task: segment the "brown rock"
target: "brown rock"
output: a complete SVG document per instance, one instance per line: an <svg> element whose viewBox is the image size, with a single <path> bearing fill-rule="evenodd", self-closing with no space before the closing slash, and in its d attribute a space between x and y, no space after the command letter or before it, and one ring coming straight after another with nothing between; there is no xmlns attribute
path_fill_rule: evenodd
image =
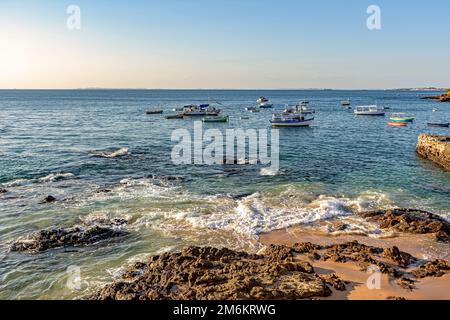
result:
<svg viewBox="0 0 450 320"><path fill-rule="evenodd" d="M433 161L444 168L450 171L450 136L440 136L424 134L421 134L418 139L418 143L416 147L417 153L422 157Z"/></svg>
<svg viewBox="0 0 450 320"><path fill-rule="evenodd" d="M89 298L93 299L146 300L171 299L203 300L282 299L300 299L329 296L331 292L324 280L314 273L312 266L305 262L297 262L291 261L289 250L282 246L273 246L268 248L264 256L244 253L225 249L189 247L185 249L180 253L166 253L151 258L146 263L133 266L125 275L124 279L106 286L99 290Z"/></svg>
<svg viewBox="0 0 450 320"><path fill-rule="evenodd" d="M388 258L398 264L400 267L405 268L411 263L417 261L414 257L407 253L403 252L402 252L395 246L391 248L386 248L383 252L384 257Z"/></svg>
<svg viewBox="0 0 450 320"><path fill-rule="evenodd" d="M418 278L431 277L440 277L449 272L450 268L450 263L447 261L439 259L433 261L427 262L421 265L417 268L411 271L411 272L414 276Z"/></svg>
<svg viewBox="0 0 450 320"><path fill-rule="evenodd" d="M325 274L327 275L322 275L320 276L325 282L326 283L337 290L341 291L345 291L346 289L345 283L335 274Z"/></svg>

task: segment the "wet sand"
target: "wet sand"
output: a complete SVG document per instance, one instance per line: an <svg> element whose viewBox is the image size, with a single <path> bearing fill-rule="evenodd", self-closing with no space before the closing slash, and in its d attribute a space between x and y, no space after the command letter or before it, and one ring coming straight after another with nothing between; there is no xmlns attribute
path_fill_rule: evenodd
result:
<svg viewBox="0 0 450 320"><path fill-rule="evenodd" d="M399 286L393 278L385 274L381 274L380 289L369 289L367 283L371 274L361 270L360 266L353 262L342 263L327 261L315 261L304 255L298 255L296 259L310 262L314 267L316 272L320 274L334 273L344 281L348 282L346 291L338 291L333 289L333 294L326 300L382 300L396 298L404 298L410 300L450 300L450 273L438 278L434 277L419 279L415 284L415 290L405 289ZM353 235L344 233L331 235L306 226L297 226L288 229L278 230L261 235L260 240L263 245L278 244L292 246L296 243L307 242L323 245L337 244L355 240L363 244L384 248L396 246L402 251L407 252L420 259L428 260L439 259L448 260L450 253L450 245L436 242L432 235L409 235L400 234L387 238L373 238L362 235Z"/></svg>

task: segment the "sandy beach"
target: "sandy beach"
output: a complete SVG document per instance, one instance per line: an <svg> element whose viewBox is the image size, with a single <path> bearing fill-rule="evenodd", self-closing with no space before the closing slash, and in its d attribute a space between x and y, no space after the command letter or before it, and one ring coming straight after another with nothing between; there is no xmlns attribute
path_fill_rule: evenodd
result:
<svg viewBox="0 0 450 320"><path fill-rule="evenodd" d="M300 254L295 257L300 261L307 261L312 264L317 273L322 274L334 273L347 284L344 291L333 290L333 294L329 297L320 299L345 300L380 300L404 298L410 300L450 300L450 274L436 278L432 277L421 279L416 283L413 290L406 289L397 284L392 276L381 274L381 289L370 289L367 284L368 279L372 274L360 268L361 266L353 262L342 263L330 261L316 261L305 255ZM355 240L362 244L385 248L396 246L401 250L421 259L448 259L450 252L448 244L437 243L432 235L415 235L403 234L394 236L390 238L377 239L359 235L331 235L321 232L315 231L310 227L296 226L291 228L275 231L261 235L260 240L265 245L275 244L280 245L293 246L297 243L308 242L323 245L339 244Z"/></svg>

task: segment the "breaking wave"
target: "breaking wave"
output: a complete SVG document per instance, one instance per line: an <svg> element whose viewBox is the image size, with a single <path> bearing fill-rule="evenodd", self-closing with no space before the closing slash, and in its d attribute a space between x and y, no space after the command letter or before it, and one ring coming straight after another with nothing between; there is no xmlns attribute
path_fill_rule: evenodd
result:
<svg viewBox="0 0 450 320"><path fill-rule="evenodd" d="M89 153L90 155L95 157L112 158L120 157L129 154L129 149L127 148L121 148L116 150L110 151L93 151Z"/></svg>

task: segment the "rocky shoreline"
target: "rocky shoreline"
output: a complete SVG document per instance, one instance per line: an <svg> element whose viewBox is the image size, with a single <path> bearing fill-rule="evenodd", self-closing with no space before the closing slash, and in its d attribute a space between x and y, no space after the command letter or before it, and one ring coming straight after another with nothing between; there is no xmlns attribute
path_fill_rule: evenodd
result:
<svg viewBox="0 0 450 320"><path fill-rule="evenodd" d="M442 94L437 96L427 96L420 98L422 99L435 100L441 102L450 102L450 90L448 90L447 93Z"/></svg>
<svg viewBox="0 0 450 320"><path fill-rule="evenodd" d="M364 272L374 267L406 292L412 292L424 278L442 277L450 272L450 262L444 259L422 259L404 251L395 246L383 247L367 245L354 240L326 245L309 242L301 242L290 245L269 244L262 253L254 254L222 248L202 247L189 247L179 252L162 254L151 257L146 261L137 263L127 269L120 279L99 289L83 298L101 300L162 300L169 299L208 300L212 299L239 300L301 299L332 298L337 292L347 290L355 285L330 270L323 272L317 265L331 263L353 266ZM413 234L434 234L436 240L447 241L450 234L450 224L436 215L424 211L408 209L392 209L361 213L361 216L378 223L380 227ZM389 299L404 299L404 297L390 296Z"/></svg>
<svg viewBox="0 0 450 320"><path fill-rule="evenodd" d="M435 135L421 134L418 139L418 143L416 149L417 153L422 157L429 160L433 161L442 167L449 171L450 171L450 136L439 136Z"/></svg>

